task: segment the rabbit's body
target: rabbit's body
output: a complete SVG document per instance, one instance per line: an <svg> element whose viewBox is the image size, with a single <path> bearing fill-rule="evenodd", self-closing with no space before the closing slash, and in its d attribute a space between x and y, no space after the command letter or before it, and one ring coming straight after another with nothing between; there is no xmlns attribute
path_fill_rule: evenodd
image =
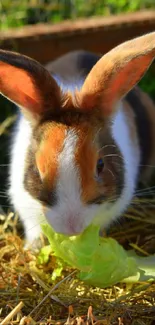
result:
<svg viewBox="0 0 155 325"><path fill-rule="evenodd" d="M134 66L131 71L132 78L126 76L127 82L122 83L125 67L120 68L118 63L116 68L120 74L120 79L113 83L114 67L111 74L105 74L103 87L101 78L102 70L99 65L102 59L98 56L84 51L76 51L68 54L46 66L54 79L51 83L55 96L51 98L51 110L49 102L51 92L47 93L44 99L44 93L48 91L46 83L50 77L46 75L45 85L42 86L46 91L38 92L40 88L39 78L41 74L39 71L36 90L28 78L24 92L32 95L16 99L17 95L13 95L11 99L21 107L24 113L17 125L12 148L10 175L10 197L24 224L27 238L31 242L40 235L40 223L46 219L54 228L58 232L71 235L80 233L92 222L100 224L101 228L106 226L121 215L131 202L139 180L147 181L150 176L152 169L147 165L153 165L155 160L154 142L155 138L155 108L150 98L137 88L130 90L140 77L135 77ZM146 68L140 68L138 63L137 73L141 76ZM12 59L19 73L21 63L17 64L15 59ZM61 101L58 100L60 87L63 93ZM99 104L100 96L102 96L102 87L104 96L103 101ZM119 97L114 106L111 103L115 97ZM31 70L30 65L25 70L27 75ZM111 116L110 110L112 105L115 109ZM94 106L95 114L88 110ZM136 54L130 63L138 59ZM33 71L33 78L37 71L36 66ZM52 104L56 107L57 111L52 110ZM125 91L126 97L120 99ZM44 112L41 103L44 100ZM2 91L6 96L6 88ZM103 108L100 113L100 104ZM62 107L59 112L58 106ZM115 55L113 61L115 65Z"/></svg>

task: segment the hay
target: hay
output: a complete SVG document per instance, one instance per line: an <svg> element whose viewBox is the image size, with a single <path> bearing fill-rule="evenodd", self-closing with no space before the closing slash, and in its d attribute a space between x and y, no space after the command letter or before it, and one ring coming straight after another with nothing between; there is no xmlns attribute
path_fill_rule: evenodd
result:
<svg viewBox="0 0 155 325"><path fill-rule="evenodd" d="M138 283L132 286L130 285L119 284L106 289L102 289L90 287L77 280L76 276L76 272L69 268L63 270L61 277L53 281L51 275L56 263L55 258L51 256L49 262L42 265L38 264L37 252L33 253L29 250L23 250L23 241L17 232L18 226L18 218L11 213L7 216L1 215L0 237L0 321L2 325L7 324L40 324L44 325L57 324L78 325L82 324L127 325L151 325L155 324L155 283ZM147 255L155 253L155 198L143 199L134 199L133 204L124 216L121 223L115 225L108 234L116 239L127 249L132 247L141 255Z"/></svg>

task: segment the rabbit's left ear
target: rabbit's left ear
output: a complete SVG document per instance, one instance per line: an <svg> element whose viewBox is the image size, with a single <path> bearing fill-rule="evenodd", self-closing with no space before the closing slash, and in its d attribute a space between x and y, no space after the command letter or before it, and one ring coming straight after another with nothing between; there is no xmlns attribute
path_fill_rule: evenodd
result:
<svg viewBox="0 0 155 325"><path fill-rule="evenodd" d="M13 52L0 50L0 92L10 100L19 106L25 117L29 119L33 123L39 120L50 111L53 112L57 110L60 105L61 99L61 95L59 87L48 71L38 62L30 58L23 55L19 54Z"/></svg>
<svg viewBox="0 0 155 325"><path fill-rule="evenodd" d="M155 32L136 38L130 41L128 41L118 46L103 56L96 64L92 69L86 79L81 90L77 93L78 103L81 108L86 111L96 110L104 116L109 116L116 108L116 103L131 90L134 85L140 80L148 68L152 61L155 55Z"/></svg>

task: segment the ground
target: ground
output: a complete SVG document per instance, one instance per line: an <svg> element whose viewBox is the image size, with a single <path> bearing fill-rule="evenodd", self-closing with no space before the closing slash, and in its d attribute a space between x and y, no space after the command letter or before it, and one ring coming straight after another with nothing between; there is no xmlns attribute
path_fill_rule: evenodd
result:
<svg viewBox="0 0 155 325"><path fill-rule="evenodd" d="M8 213L7 217L2 211L1 215L0 238L0 309L0 317L1 325L6 324L40 324L44 325L57 324L77 325L81 324L128 325L151 325L155 324L155 283L139 283L132 285L119 284L105 289L95 288L86 285L78 280L76 271L65 267L64 268L61 275L54 280L51 276L56 264L55 256L50 255L50 259L42 264L38 263L38 253L23 249L24 242L19 235L20 230L18 218L12 213ZM155 253L155 223L154 219L155 209L155 198L147 197L145 189L146 198L135 198L130 208L119 223L114 226L107 235L116 239L127 249L134 248L138 254L146 255Z"/></svg>

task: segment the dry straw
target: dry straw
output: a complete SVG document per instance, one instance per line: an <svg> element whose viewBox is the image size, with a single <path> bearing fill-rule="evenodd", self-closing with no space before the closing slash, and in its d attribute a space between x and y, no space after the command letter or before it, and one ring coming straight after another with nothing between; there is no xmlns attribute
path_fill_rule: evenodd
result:
<svg viewBox="0 0 155 325"><path fill-rule="evenodd" d="M76 276L76 272L64 266L64 268L61 276L54 281L50 278L56 264L55 258L51 255L48 262L42 265L38 264L37 259L37 252L33 253L29 250L23 250L23 241L17 234L17 230L19 226L18 218L11 213L6 216L1 215L0 238L0 308L0 317L1 325L8 324L40 324L44 325L57 324L77 325L81 324L128 325L152 325L155 320L155 284L141 283L132 286L120 284L104 289L90 287L80 282ZM132 205L123 219L112 228L110 233L108 234L116 239L127 249L134 248L137 254L149 255L155 252L155 199L150 197L148 198L135 198ZM88 306L93 306L93 314L91 307Z"/></svg>

